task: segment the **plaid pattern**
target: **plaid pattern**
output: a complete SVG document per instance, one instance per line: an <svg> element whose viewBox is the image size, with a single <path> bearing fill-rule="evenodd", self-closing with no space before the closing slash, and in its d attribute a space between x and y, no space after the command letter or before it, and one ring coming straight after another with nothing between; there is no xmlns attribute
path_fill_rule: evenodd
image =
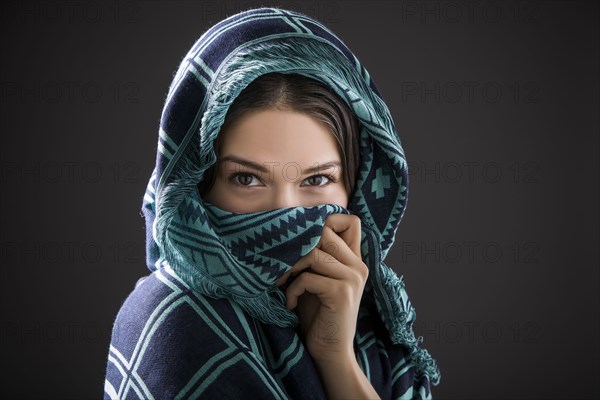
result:
<svg viewBox="0 0 600 400"><path fill-rule="evenodd" d="M382 398L429 398L429 385L439 383L438 367L427 351L421 348L411 329L415 314L401 279L383 261L393 243L395 232L405 210L407 195L407 165L390 113L368 73L346 46L326 27L305 15L276 8L259 8L236 14L216 24L199 38L183 59L170 85L160 122L157 159L143 199L142 211L146 221L146 262L152 274L140 280L119 311L113 330L105 381L105 398L326 398L313 363L296 332L297 314L285 308L285 294L273 283L319 242L324 220L332 213L358 214L362 222L361 256L371 271L361 303L354 344L358 363ZM200 199L196 185L217 157L212 146L230 104L248 83L267 72L300 73L328 84L351 108L360 122L360 167L355 190L347 210L333 203L310 207L295 207L244 214L230 213Z"/></svg>
<svg viewBox="0 0 600 400"><path fill-rule="evenodd" d="M158 399L188 398L225 399L327 399L311 357L293 328L282 328L272 324L264 324L246 314L237 303L227 299L215 299L200 295L179 278L170 267L166 266L143 278L124 303L115 321L113 337L110 347L105 385L105 398ZM360 309L354 345L357 361L382 399L398 399L431 398L428 377L415 373L415 367L404 346L392 344L385 328L377 316L372 303L364 302Z"/></svg>

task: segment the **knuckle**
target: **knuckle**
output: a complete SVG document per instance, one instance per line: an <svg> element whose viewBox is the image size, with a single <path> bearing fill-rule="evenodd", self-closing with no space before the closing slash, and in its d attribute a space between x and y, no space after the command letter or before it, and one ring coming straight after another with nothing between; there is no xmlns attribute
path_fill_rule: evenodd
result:
<svg viewBox="0 0 600 400"><path fill-rule="evenodd" d="M319 246L321 246L327 243L327 241L333 231L331 228L325 225L324 224L320 239L319 244ZM331 241L330 238L329 241Z"/></svg>
<svg viewBox="0 0 600 400"><path fill-rule="evenodd" d="M361 284L365 284L367 281L369 277L369 273L368 269L364 271L361 276Z"/></svg>
<svg viewBox="0 0 600 400"><path fill-rule="evenodd" d="M359 216L353 214L353 215L348 216L351 218L353 224L358 224L356 225L360 226L362 221L361 220Z"/></svg>
<svg viewBox="0 0 600 400"><path fill-rule="evenodd" d="M358 266L357 271L357 275L361 283L365 282L368 278L370 272L368 267L365 263L361 261L361 262Z"/></svg>
<svg viewBox="0 0 600 400"><path fill-rule="evenodd" d="M369 272L370 272L368 267L364 261L359 265L361 266L360 271L364 274L365 278L369 276Z"/></svg>
<svg viewBox="0 0 600 400"><path fill-rule="evenodd" d="M296 280L297 281L301 284L307 284L310 279L310 274L307 272L302 272L304 273L300 273Z"/></svg>

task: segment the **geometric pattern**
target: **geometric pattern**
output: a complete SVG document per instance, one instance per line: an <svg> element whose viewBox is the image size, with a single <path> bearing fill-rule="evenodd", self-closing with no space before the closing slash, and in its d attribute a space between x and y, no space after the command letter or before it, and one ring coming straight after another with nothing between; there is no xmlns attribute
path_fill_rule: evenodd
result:
<svg viewBox="0 0 600 400"><path fill-rule="evenodd" d="M244 312L237 303L227 299L216 299L196 294L166 263L160 269L141 279L125 301L116 319L108 357L104 393L104 399L214 399L327 399L326 394L312 360L295 330L261 323ZM391 343L371 304L363 302L360 306L354 343L357 362L382 399L431 399L428 376L418 375L404 346Z"/></svg>
<svg viewBox="0 0 600 400"><path fill-rule="evenodd" d="M375 352L361 358L363 370L372 380L383 379L379 392L404 398L429 397L429 383L438 384L440 375L436 364L411 331L415 314L401 279L383 261L392 245L408 198L408 172L405 157L390 112L369 73L350 50L332 31L316 20L300 13L267 6L237 13L213 25L192 46L176 70L166 96L158 130L156 163L143 196L141 212L146 224L146 263L152 275L135 289L121 309L115 323L108 362L106 393L123 397L240 397L251 392L262 398L286 398L285 393L294 393L297 398L312 397L305 388L318 387L317 381L302 379L315 369L305 356L293 333L298 316L283 307L285 296L273 283L302 256L319 242L324 219L332 213L356 214L362 221L361 255L371 271L362 301L369 306L369 322L356 339ZM260 213L232 215L199 198L197 187L205 172L217 159L213 145L231 103L251 81L268 72L298 73L321 81L338 94L355 114L360 126L360 161L356 183L347 209L332 204L272 210ZM208 352L198 365L179 352L198 346ZM218 384L226 381L226 377L240 380L239 396ZM163 387L166 378L178 382L172 387ZM389 368L375 372L383 363L390 363ZM265 330L275 336L260 339ZM270 359L268 346L277 346ZM241 352L243 339L250 350ZM178 387L178 392L160 392Z"/></svg>
<svg viewBox="0 0 600 400"><path fill-rule="evenodd" d="M337 204L320 205L308 208L298 207L242 214L230 213L207 202L190 198L185 198L170 226L169 235L180 251L193 266L194 270L205 272L205 278L211 280L228 291L240 295L260 295L301 258L313 249L318 243L326 217L333 213L351 214ZM202 214L202 203L206 211Z"/></svg>

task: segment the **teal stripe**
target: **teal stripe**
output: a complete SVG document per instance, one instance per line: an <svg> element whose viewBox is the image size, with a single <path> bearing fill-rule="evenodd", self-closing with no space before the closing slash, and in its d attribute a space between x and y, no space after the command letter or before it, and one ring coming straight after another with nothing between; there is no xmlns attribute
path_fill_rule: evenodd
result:
<svg viewBox="0 0 600 400"><path fill-rule="evenodd" d="M304 347L300 346L299 350L294 358L291 359L286 365L284 369L277 374L282 379L288 374L292 367L294 367L302 357L304 354Z"/></svg>
<svg viewBox="0 0 600 400"><path fill-rule="evenodd" d="M412 386L411 386L407 388L407 390L396 400L409 400L413 399L413 395L414 391Z"/></svg>
<svg viewBox="0 0 600 400"><path fill-rule="evenodd" d="M275 14L271 12L265 14L245 16L235 21L232 21L219 27L219 29L213 32L205 38L204 36L199 39L203 41L203 43L196 51L194 59L200 55L208 46L212 45L212 42L219 36L231 28L246 22L248 20L257 20L281 18L282 13L278 11ZM166 102L169 102L175 90L174 89L178 87L181 81L186 76L185 72L179 74L176 81L172 85L169 91ZM211 73L211 77L214 76L214 72L207 68Z"/></svg>
<svg viewBox="0 0 600 400"><path fill-rule="evenodd" d="M197 128L203 116L203 112L208 96L205 96L202 104L198 110L194 121L185 136L178 150L173 157L168 163L160 177L157 187L157 191L162 191L166 178L171 175L171 171L191 139L197 132ZM306 34L296 33L287 33L285 34L280 34L267 36L246 42L235 49L223 60L215 74L219 74L220 68L228 63L229 59L235 55L244 48L262 42L278 38L297 37L304 37L321 42L331 47L335 51L341 54L341 56L345 58L345 56L343 52L329 41L320 37ZM171 90L165 102L170 102L172 95L177 91ZM207 91L211 91L214 80L207 89ZM180 81L176 83L178 85Z"/></svg>
<svg viewBox="0 0 600 400"><path fill-rule="evenodd" d="M208 66L200 56L201 55L198 55L194 57L194 60L202 69L211 79L212 80L214 73Z"/></svg>
<svg viewBox="0 0 600 400"><path fill-rule="evenodd" d="M216 364L221 360L226 357L233 353L235 349L231 347L215 355L206 361L204 365L196 372L190 380L175 397L176 399L186 398L185 394L192 389L203 376ZM214 380L216 376L208 383L208 379L204 381L207 385Z"/></svg>
<svg viewBox="0 0 600 400"><path fill-rule="evenodd" d="M207 299L202 296L197 296L200 302L206 307L207 311L211 314L213 318L217 320L225 332L226 330L237 343L236 344L238 348L244 348L246 347L224 322L220 317L216 311L208 303ZM265 375L270 379L263 379L263 381L273 381L273 377L269 374L262 368L259 369L254 363L249 363L257 373ZM285 395L278 386L277 384L273 384L268 386L273 391L273 386L278 390L281 398L286 399ZM224 342L225 342L229 345L233 343L221 332L220 336ZM205 315L198 307L198 305L192 302L191 306L201 315ZM260 367L260 363L257 359L257 363ZM213 329L216 333L217 333L217 330ZM208 318L203 318L206 320ZM212 326L212 322L210 325Z"/></svg>
<svg viewBox="0 0 600 400"><path fill-rule="evenodd" d="M159 130L159 134L162 139L174 150L176 151L178 148L179 147L170 137L163 129L162 126ZM156 176L154 174L154 180Z"/></svg>
<svg viewBox="0 0 600 400"><path fill-rule="evenodd" d="M428 395L426 392L426 388L423 386L421 386L419 390L419 393L420 397L426 400L428 400L432 398L431 395L431 391Z"/></svg>
<svg viewBox="0 0 600 400"><path fill-rule="evenodd" d="M157 273L157 277L161 282L167 286L175 293L180 293L182 292L179 287L170 281L167 277L163 275L163 271L159 270ZM171 266L169 266L164 269L169 273L169 275L173 276L172 270L169 270Z"/></svg>
<svg viewBox="0 0 600 400"><path fill-rule="evenodd" d="M192 73L206 88L209 84L209 83L204 76L202 76L200 72L196 69L194 65L190 63L189 65L188 63L187 69L192 72Z"/></svg>
<svg viewBox="0 0 600 400"><path fill-rule="evenodd" d="M158 145L158 149L166 158L170 160L173 156L170 152L170 151L165 148L163 144L159 142Z"/></svg>
<svg viewBox="0 0 600 400"><path fill-rule="evenodd" d="M302 31L299 26L295 24L286 17L281 17L286 23L299 33L306 33Z"/></svg>
<svg viewBox="0 0 600 400"><path fill-rule="evenodd" d="M137 356L141 352L140 347L143 347L143 343L148 332L152 332L156 329L150 327L155 325L155 320L160 319L160 315L164 312L163 309L175 298L180 295L177 293L172 293L163 300L155 309L149 317L140 335L140 339L144 337L144 340L138 340L132 353L131 359L133 360L137 357L137 361L136 365L132 366L132 371L135 371L140 362L141 356ZM127 393L129 389L129 378L125 378L124 382L127 381L125 387L123 388L124 392L119 391L119 397L126 397Z"/></svg>
<svg viewBox="0 0 600 400"><path fill-rule="evenodd" d="M255 292L256 288L244 284L244 282L256 282L256 276L251 273L250 269L240 268L231 268L230 253L224 253L224 255L228 257L225 261L226 265L223 267L223 271L239 280L235 283L232 277L230 280L231 284L226 287L238 291L240 295L247 295L247 291ZM185 232L171 224L170 230L174 239L189 246L198 247L206 249L214 250L214 247L210 247L203 246L191 239L186 238L180 235L190 235L190 232ZM195 253L199 253L204 258L208 260L207 265L211 264L207 255L198 250L198 251L185 247L186 252L194 252L190 255L192 258L188 260L191 264L194 264L193 258ZM221 265L221 262L213 264L216 265ZM212 256L210 258L216 258L219 256Z"/></svg>
<svg viewBox="0 0 600 400"><path fill-rule="evenodd" d="M411 368L415 366L413 364L409 364L407 365L399 371L398 372L392 379L392 383L394 383Z"/></svg>
<svg viewBox="0 0 600 400"><path fill-rule="evenodd" d="M281 355L278 361L275 363L274 368L279 369L285 360L291 353L295 352L298 347L298 343L299 343L298 339L299 335L294 335L294 338L292 342L289 346ZM298 352L302 354L302 351Z"/></svg>
<svg viewBox="0 0 600 400"><path fill-rule="evenodd" d="M360 352L363 359L364 360L363 365L365 366L364 371L365 374L369 381L371 380L370 371L370 366L369 364L366 350L361 350Z"/></svg>
<svg viewBox="0 0 600 400"><path fill-rule="evenodd" d="M267 13L263 14L257 14L246 16L222 25L219 29L211 33L209 37L205 38L201 38L204 42L202 46L198 48L197 53L198 54L202 53L207 46L211 45L214 39L219 36L226 31L236 26L246 22L250 19L258 21L260 20L269 19L281 18L283 14L282 14L278 9L275 13L271 11Z"/></svg>
<svg viewBox="0 0 600 400"><path fill-rule="evenodd" d="M302 23L298 17L294 17L293 20L300 26L307 31L305 32L312 35L313 35L313 32L309 29L303 24Z"/></svg>
<svg viewBox="0 0 600 400"><path fill-rule="evenodd" d="M282 370L275 373L275 377L280 380L283 379L304 355L304 346L300 343L298 335L294 335L292 343L288 347L281 355L279 359L275 361L268 338L267 340L262 329L258 329L261 343L266 343L265 350L271 368L275 370L279 369L289 354L297 351L294 357L288 361ZM283 386L283 383L279 383Z"/></svg>
<svg viewBox="0 0 600 400"><path fill-rule="evenodd" d="M364 336L362 336L357 332L356 336L357 340L357 343L360 345L366 341L371 338L374 338L374 333L371 331L367 331Z"/></svg>
<svg viewBox="0 0 600 400"><path fill-rule="evenodd" d="M406 356L399 361L398 362L394 367L391 372L392 375L394 375L398 369L402 368L405 364L406 366L407 359L406 361Z"/></svg>
<svg viewBox="0 0 600 400"><path fill-rule="evenodd" d="M400 362L396 365L392 371L391 376L392 374L392 384L394 384L400 377L406 373L409 369L414 367L414 364L412 362L408 362L408 358L404 357L401 362Z"/></svg>
<svg viewBox="0 0 600 400"><path fill-rule="evenodd" d="M246 316L244 312L240 307L238 303L230 300L230 303L237 316L240 323L249 341L250 347L253 353L254 353L263 361L260 353L255 339L247 320Z"/></svg>
<svg viewBox="0 0 600 400"><path fill-rule="evenodd" d="M286 395L268 373L263 369L258 367L255 363L248 359L244 353L240 353L220 366L210 375L207 378L203 383L189 398L199 398L200 396L215 379L224 371L228 368L239 363L241 361L246 361L249 366L259 374L263 375L262 383L271 391L275 399L287 399ZM272 379L264 379L264 377L270 378ZM229 383L235 385L235 382Z"/></svg>
<svg viewBox="0 0 600 400"><path fill-rule="evenodd" d="M381 339L377 339L376 341L378 350L378 352L387 358L389 358L388 354L386 350L385 345Z"/></svg>
<svg viewBox="0 0 600 400"><path fill-rule="evenodd" d="M134 354L132 355L132 359L135 357L136 353L140 353L137 357L136 362L132 367L132 375L137 375L136 372L139 366L151 339L158 328L175 308L176 308L185 301L186 296L183 296L172 303L154 320L154 316L160 308L164 307L163 303L172 297L180 296L180 294L172 293L159 305L148 320L140 336L143 339L138 341L134 350ZM151 397L150 393L144 384L144 392L148 392L147 395ZM127 397L128 387L126 389L122 396L123 397ZM149 324L152 327L148 328ZM139 347L141 342L141 348Z"/></svg>
<svg viewBox="0 0 600 400"><path fill-rule="evenodd" d="M236 364L243 359L243 353L238 353L238 354L220 365L219 367L215 368L213 372L209 375L206 378L198 388L193 392L189 398L199 398L202 393L207 389L209 385L217 379L221 373L229 367ZM235 384L234 382L230 382L230 384Z"/></svg>

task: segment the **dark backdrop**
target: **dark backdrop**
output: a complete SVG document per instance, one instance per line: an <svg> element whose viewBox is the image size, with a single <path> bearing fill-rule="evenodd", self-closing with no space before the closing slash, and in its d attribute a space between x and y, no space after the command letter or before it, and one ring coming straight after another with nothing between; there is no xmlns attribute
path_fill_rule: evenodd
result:
<svg viewBox="0 0 600 400"><path fill-rule="evenodd" d="M315 16L336 32L369 70L391 110L410 164L410 194L407 210L386 263L403 276L417 312L416 329L442 369L442 384L433 390L435 399L599 398L599 281L598 266L599 8L596 2L299 1L289 2L143 1L2 1L0 6L1 252L1 291L2 393L11 398L101 398L111 325L119 308L139 277L148 273L144 260L144 222L140 215L142 197L155 160L159 117L171 78L190 45L212 24L242 9L263 5L277 5Z"/></svg>

